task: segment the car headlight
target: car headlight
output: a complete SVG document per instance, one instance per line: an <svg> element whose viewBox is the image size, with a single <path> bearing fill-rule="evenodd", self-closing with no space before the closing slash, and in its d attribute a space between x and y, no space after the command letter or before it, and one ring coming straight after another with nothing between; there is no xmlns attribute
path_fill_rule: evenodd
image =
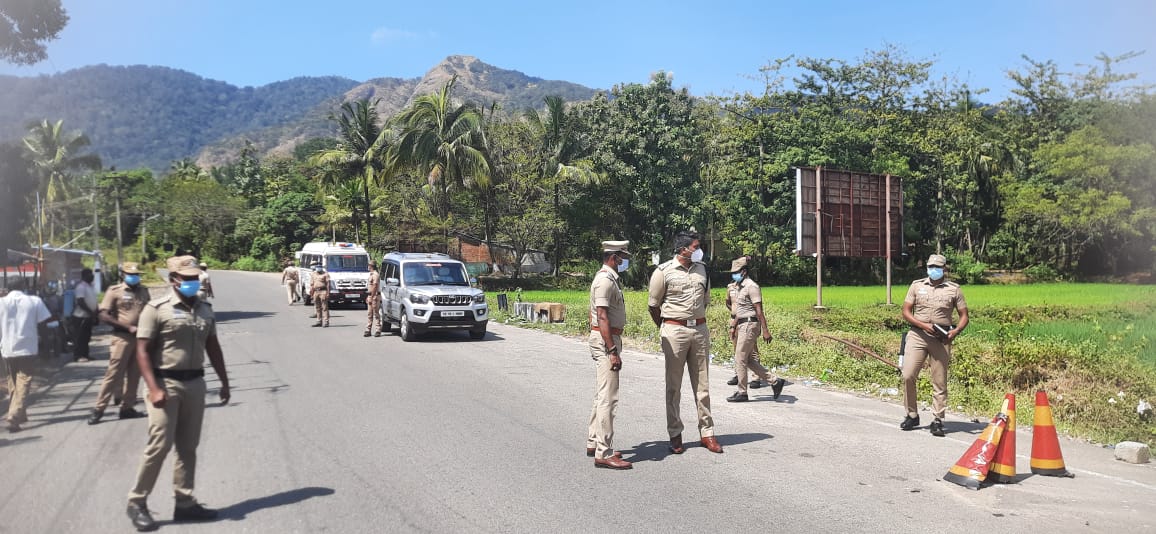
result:
<svg viewBox="0 0 1156 534"><path fill-rule="evenodd" d="M478 294L473 296L473 302L481 304L485 303L486 299L484 294Z"/></svg>
<svg viewBox="0 0 1156 534"><path fill-rule="evenodd" d="M430 301L428 295L412 293L409 296L409 300L415 304L426 304Z"/></svg>

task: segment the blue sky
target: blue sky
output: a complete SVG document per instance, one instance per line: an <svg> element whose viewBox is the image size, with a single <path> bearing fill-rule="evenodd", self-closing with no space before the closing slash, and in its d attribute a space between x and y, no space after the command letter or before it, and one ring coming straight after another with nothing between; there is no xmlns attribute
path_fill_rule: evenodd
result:
<svg viewBox="0 0 1156 534"><path fill-rule="evenodd" d="M644 82L653 70L673 71L675 84L700 95L762 90L752 78L770 59L792 55L853 60L888 43L903 47L911 58L935 60L934 74L955 76L972 86L991 89L986 100L997 100L1009 94L1006 70L1023 68L1022 54L1055 61L1065 72L1093 62L1096 54L1148 50L1118 69L1138 73L1142 81L1156 84L1156 0L978 1L967 3L925 1L748 1L480 2L238 0L63 0L72 20L49 50L49 60L28 68L0 63L0 74L30 75L59 72L91 64L168 66L237 85L261 85L298 76L338 75L358 80L380 77L419 77L449 54L471 55L493 65L548 79L562 79L601 89L623 82Z"/></svg>

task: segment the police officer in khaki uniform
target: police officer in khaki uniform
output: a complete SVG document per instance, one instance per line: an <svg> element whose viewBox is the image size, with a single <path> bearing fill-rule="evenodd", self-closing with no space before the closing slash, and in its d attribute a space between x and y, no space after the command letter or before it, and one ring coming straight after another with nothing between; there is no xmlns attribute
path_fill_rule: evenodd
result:
<svg viewBox="0 0 1156 534"><path fill-rule="evenodd" d="M203 507L193 496L196 467L196 450L200 440L205 403L204 361L206 354L221 384L219 395L223 404L230 399L229 383L211 305L198 297L200 270L193 256L177 256L166 261L172 293L151 301L142 311L137 328L137 360L148 389L149 437L135 485L128 496L127 514L140 532L158 528L147 506L147 499L154 486L167 453L175 446L177 456L173 468L175 502L173 522L215 519L218 511Z"/></svg>
<svg viewBox="0 0 1156 534"><path fill-rule="evenodd" d="M287 261L283 270L281 282L286 288L288 304L291 305L299 300L298 289L299 278L298 275L298 270L292 263Z"/></svg>
<svg viewBox="0 0 1156 534"><path fill-rule="evenodd" d="M919 373L926 359L930 356L930 371L933 393L933 415L935 419L928 427L934 436L944 436L943 425L947 400L947 379L951 355L952 342L966 327L969 321L967 304L959 285L945 279L946 257L933 253L926 262L928 277L914 281L907 292L902 309L903 318L912 326L907 336L902 368L902 377L904 388L904 403L907 415L899 427L906 431L916 428L920 424L917 405L916 384ZM958 325L952 326L953 311L959 314Z"/></svg>
<svg viewBox="0 0 1156 534"><path fill-rule="evenodd" d="M124 393L118 417L122 419L145 417L144 413L134 410L141 373L136 361L136 337L138 320L143 309L150 300L149 290L140 284L140 270L136 263L127 262L122 265L123 283L109 287L100 306L99 319L113 328L110 344L110 355L109 364L100 388L96 404L88 420L89 425L99 424L105 410L114 396Z"/></svg>
<svg viewBox="0 0 1156 534"><path fill-rule="evenodd" d="M368 322L364 333L364 337L369 337L372 335L376 337L381 336L381 328L380 307L381 303L379 290L380 286L380 275L375 262L370 261L368 265L370 270L368 285L368 292L366 296L366 302L368 313Z"/></svg>
<svg viewBox="0 0 1156 534"><path fill-rule="evenodd" d="M619 284L619 274L628 268L630 255L628 251L629 241L603 241L602 246L603 265L595 275L591 285L589 312L591 328L588 343L596 370L596 389L590 417L587 445L587 455L595 457L594 464L596 468L631 469L633 465L612 449L614 415L618 403L619 381L619 372L622 366L621 353L621 336L626 320L626 311L622 290Z"/></svg>
<svg viewBox="0 0 1156 534"><path fill-rule="evenodd" d="M323 267L320 262L314 262L313 267L314 273L311 277L311 297L314 301L316 322L312 327L328 327L330 321L329 304L328 300L329 296L330 277L328 273L324 271Z"/></svg>
<svg viewBox="0 0 1156 534"><path fill-rule="evenodd" d="M698 415L698 426L702 445L713 453L722 453L723 449L714 436L713 421L710 410L709 381L709 332L706 322L706 311L710 298L708 281L698 234L685 231L676 235L674 242L675 258L657 267L650 279L648 305L651 318L660 329L661 344L665 357L666 410L671 453L678 454L684 453L681 433L684 428L680 415L680 402L683 368L687 368L694 393Z"/></svg>
<svg viewBox="0 0 1156 534"><path fill-rule="evenodd" d="M760 287L749 277L747 257L742 257L733 261L731 267L732 282L728 287L728 301L733 301L734 318L728 328L731 337L735 344L734 358L738 390L732 396L727 398L727 402L747 402L749 399L747 391L747 369L750 368L763 381L771 385L774 399L778 399L786 381L779 377L772 379L768 371L759 361L757 345L760 332L764 342L770 342L772 337L766 322Z"/></svg>
<svg viewBox="0 0 1156 534"><path fill-rule="evenodd" d="M728 331L732 344L736 342L735 329L735 312L734 307L738 297L738 284L733 282L728 284L727 289L727 296L725 302L727 308L730 315L730 322L728 327ZM748 386L752 389L757 389L770 385L756 376L754 380L749 381ZM732 386L738 385L738 379L737 374L728 379L726 384ZM750 256L742 256L749 262ZM754 370L750 368L750 374L754 375Z"/></svg>

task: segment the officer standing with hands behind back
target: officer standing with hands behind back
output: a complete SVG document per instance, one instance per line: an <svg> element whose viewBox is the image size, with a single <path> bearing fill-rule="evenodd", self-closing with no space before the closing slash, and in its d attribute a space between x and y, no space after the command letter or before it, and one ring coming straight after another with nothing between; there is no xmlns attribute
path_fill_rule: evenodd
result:
<svg viewBox="0 0 1156 534"><path fill-rule="evenodd" d="M313 265L314 274L310 277L311 283L311 297L314 302L317 322L311 326L316 327L328 327L330 321L329 304L328 300L329 296L330 277L328 273L324 271L322 264L316 261Z"/></svg>
<svg viewBox="0 0 1156 534"><path fill-rule="evenodd" d="M944 436L943 423L947 402L947 380L953 340L965 329L969 321L967 304L959 285L945 280L946 257L932 253L926 263L928 277L914 281L907 292L902 309L903 318L912 326L906 337L906 346L901 373L904 389L904 403L907 415L899 427L906 432L919 426L919 420L916 391L916 381L926 358L931 357L930 370L933 393L933 421L929 426L930 433L936 436ZM959 313L959 325L952 326L953 310Z"/></svg>
<svg viewBox="0 0 1156 534"><path fill-rule="evenodd" d="M135 484L128 496L127 514L139 532L158 528L146 504L169 450L175 447L176 457L173 468L174 502L173 522L215 520L218 511L203 507L193 496L198 446L201 434L206 394L204 363L206 354L221 384L219 395L223 404L230 400L229 382L211 305L198 297L200 270L195 257L179 256L167 260L171 293L151 301L142 311L137 330L137 360L148 388L149 437Z"/></svg>

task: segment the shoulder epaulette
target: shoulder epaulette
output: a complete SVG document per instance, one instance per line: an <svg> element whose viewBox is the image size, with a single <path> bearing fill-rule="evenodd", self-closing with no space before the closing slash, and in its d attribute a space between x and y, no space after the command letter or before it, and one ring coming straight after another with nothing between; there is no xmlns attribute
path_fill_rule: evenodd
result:
<svg viewBox="0 0 1156 534"><path fill-rule="evenodd" d="M172 297L172 293L156 298L149 301L147 305L155 308L159 308L163 304L169 302Z"/></svg>

